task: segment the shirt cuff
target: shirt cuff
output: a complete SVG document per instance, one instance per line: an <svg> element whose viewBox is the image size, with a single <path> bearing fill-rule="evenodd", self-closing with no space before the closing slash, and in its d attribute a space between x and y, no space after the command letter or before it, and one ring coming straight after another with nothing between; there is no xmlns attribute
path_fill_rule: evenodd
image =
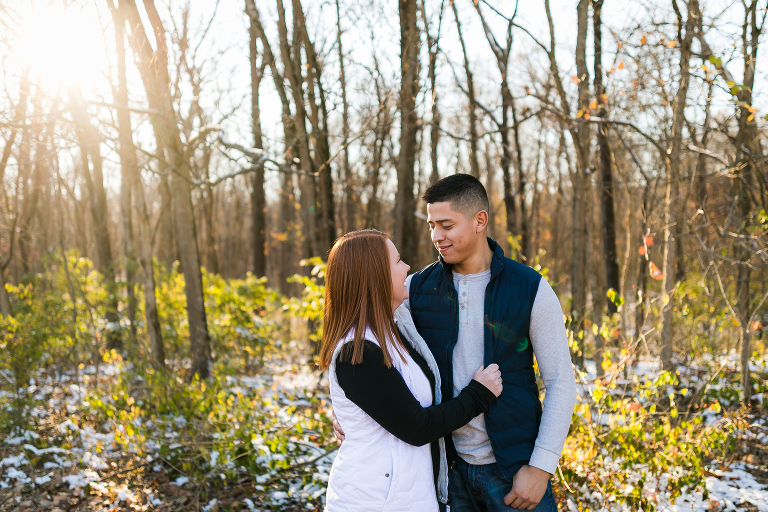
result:
<svg viewBox="0 0 768 512"><path fill-rule="evenodd" d="M547 472L554 476L558 464L559 463L560 455L539 447L535 447L530 460L529 465Z"/></svg>

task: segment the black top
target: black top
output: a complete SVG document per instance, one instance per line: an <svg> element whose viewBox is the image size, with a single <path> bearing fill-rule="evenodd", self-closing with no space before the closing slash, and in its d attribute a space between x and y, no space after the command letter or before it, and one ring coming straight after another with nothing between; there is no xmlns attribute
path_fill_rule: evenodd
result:
<svg viewBox="0 0 768 512"><path fill-rule="evenodd" d="M423 407L410 391L398 370L394 366L387 368L384 363L382 350L377 344L366 340L364 345L363 362L356 365L344 361L349 344L342 349L337 359L336 370L338 381L348 398L390 433L408 444L419 446L435 441L468 423L473 418L486 411L495 398L494 393L473 379L456 398L444 401L440 404ZM409 354L429 380L434 395L435 379L424 358L406 342L405 346Z"/></svg>

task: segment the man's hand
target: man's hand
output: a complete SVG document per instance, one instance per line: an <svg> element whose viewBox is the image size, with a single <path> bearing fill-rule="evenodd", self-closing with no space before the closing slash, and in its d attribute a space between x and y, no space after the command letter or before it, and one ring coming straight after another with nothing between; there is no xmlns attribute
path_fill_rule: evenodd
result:
<svg viewBox="0 0 768 512"><path fill-rule="evenodd" d="M513 489L504 497L504 503L516 509L531 510L535 508L541 500L547 489L550 474L536 467L525 465L513 476Z"/></svg>
<svg viewBox="0 0 768 512"><path fill-rule="evenodd" d="M340 444L344 441L345 437L344 431L342 429L332 409L329 417L331 421L335 437L336 437L339 444Z"/></svg>

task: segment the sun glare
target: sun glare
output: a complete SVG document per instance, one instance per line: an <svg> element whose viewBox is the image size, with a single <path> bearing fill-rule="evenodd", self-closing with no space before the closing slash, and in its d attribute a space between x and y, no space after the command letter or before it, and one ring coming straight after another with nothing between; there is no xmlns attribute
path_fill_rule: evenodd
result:
<svg viewBox="0 0 768 512"><path fill-rule="evenodd" d="M74 7L64 10L58 4L47 7L41 7L23 17L25 21L22 30L22 39L18 48L20 59L23 65L29 64L33 72L39 75L47 83L52 86L63 85L80 81L87 81L93 69L94 50L101 36L91 20Z"/></svg>

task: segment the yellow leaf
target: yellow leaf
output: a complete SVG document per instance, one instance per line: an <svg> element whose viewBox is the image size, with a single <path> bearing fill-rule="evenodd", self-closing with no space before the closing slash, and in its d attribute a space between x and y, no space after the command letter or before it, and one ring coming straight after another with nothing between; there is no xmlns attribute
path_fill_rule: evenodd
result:
<svg viewBox="0 0 768 512"><path fill-rule="evenodd" d="M581 109L577 112L577 117L579 118L583 116L584 115L584 111L585 110Z"/></svg>
<svg viewBox="0 0 768 512"><path fill-rule="evenodd" d="M679 43L676 41L670 41L665 45L669 48L673 48Z"/></svg>
<svg viewBox="0 0 768 512"><path fill-rule="evenodd" d="M597 101L598 100L594 99L590 102L589 107L591 109L597 109Z"/></svg>
<svg viewBox="0 0 768 512"><path fill-rule="evenodd" d="M645 45L647 43L647 39L645 35L643 35L640 40L641 45Z"/></svg>
<svg viewBox="0 0 768 512"><path fill-rule="evenodd" d="M620 70L624 69L625 68L625 64L623 61L619 63L618 68Z"/></svg>
<svg viewBox="0 0 768 512"><path fill-rule="evenodd" d="M750 105L745 105L745 107L749 112L753 113L757 111L758 110Z"/></svg>
<svg viewBox="0 0 768 512"><path fill-rule="evenodd" d="M755 114L753 113L749 115L747 119L748 122L751 122L755 116Z"/></svg>

